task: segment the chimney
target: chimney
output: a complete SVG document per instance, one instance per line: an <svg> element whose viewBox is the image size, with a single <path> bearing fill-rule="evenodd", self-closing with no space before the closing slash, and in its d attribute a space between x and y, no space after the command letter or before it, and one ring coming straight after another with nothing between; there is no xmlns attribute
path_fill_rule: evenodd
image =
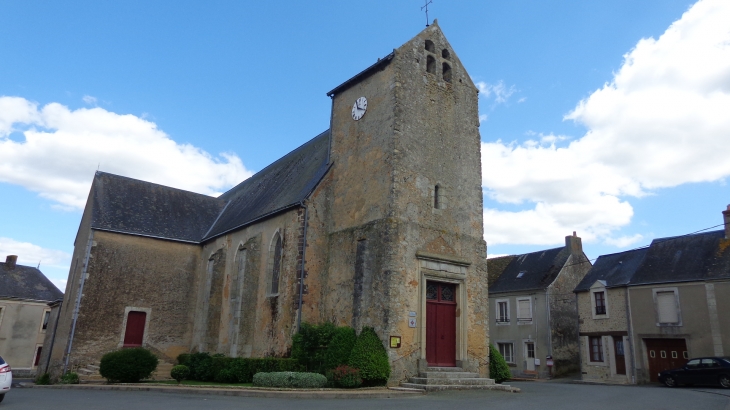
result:
<svg viewBox="0 0 730 410"><path fill-rule="evenodd" d="M6 261L5 263L6 269L11 270L15 269L18 256L16 255L9 255L6 257Z"/></svg>
<svg viewBox="0 0 730 410"><path fill-rule="evenodd" d="M730 205L728 205L726 210L722 211L724 219L725 238L730 240Z"/></svg>
<svg viewBox="0 0 730 410"><path fill-rule="evenodd" d="M578 256L582 256L583 253L582 248L582 243L581 238L577 236L574 230L572 236L566 236L565 239L566 247L570 250L571 254Z"/></svg>

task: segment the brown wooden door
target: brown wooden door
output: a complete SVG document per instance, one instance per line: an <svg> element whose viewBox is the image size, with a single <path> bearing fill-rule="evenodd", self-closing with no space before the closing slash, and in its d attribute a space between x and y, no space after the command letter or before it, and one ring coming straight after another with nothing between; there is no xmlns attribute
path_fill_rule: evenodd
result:
<svg viewBox="0 0 730 410"><path fill-rule="evenodd" d="M456 363L455 355L456 329L456 314L455 285L428 281L427 286L426 346L426 355L429 366L454 367Z"/></svg>
<svg viewBox="0 0 730 410"><path fill-rule="evenodd" d="M626 375L626 371L625 358L623 338L622 336L613 336L615 352L615 362L616 374L621 375Z"/></svg>
<svg viewBox="0 0 730 410"><path fill-rule="evenodd" d="M651 381L658 381L658 374L662 371L681 367L685 365L688 357L686 343L685 339L644 339L647 350L650 378Z"/></svg>
<svg viewBox="0 0 730 410"><path fill-rule="evenodd" d="M123 345L125 347L137 347L142 346L146 317L146 312L130 311L127 320Z"/></svg>

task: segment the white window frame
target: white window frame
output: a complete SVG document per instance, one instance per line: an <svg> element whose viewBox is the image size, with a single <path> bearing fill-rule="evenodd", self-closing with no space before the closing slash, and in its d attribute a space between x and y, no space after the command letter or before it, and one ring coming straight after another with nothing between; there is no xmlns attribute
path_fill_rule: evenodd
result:
<svg viewBox="0 0 730 410"><path fill-rule="evenodd" d="M599 288L591 289L590 293L591 295L591 313L593 319L605 319L609 318L609 311L608 290L603 287ZM604 294L605 314L597 314L595 309L596 305L596 301L595 294L603 291Z"/></svg>
<svg viewBox="0 0 730 410"><path fill-rule="evenodd" d="M532 325L534 319L532 303L532 297L516 297L517 323L519 325ZM519 305L520 301L523 301L528 299L529 303L529 308L530 318L519 318Z"/></svg>
<svg viewBox="0 0 730 410"><path fill-rule="evenodd" d="M510 325L510 307L509 300L508 298L505 298L501 299L496 299L495 302L495 309L497 321L496 324L499 326L506 325ZM507 308L506 313L506 321L502 322L498 319L501 319L499 305L501 303L506 303Z"/></svg>
<svg viewBox="0 0 730 410"><path fill-rule="evenodd" d="M609 357L607 349L607 336L585 336L586 353L587 361L590 365L603 366L609 367L610 363ZM591 338L596 337L601 338L601 345L602 361L593 361L591 339Z"/></svg>
<svg viewBox="0 0 730 410"><path fill-rule="evenodd" d="M656 325L657 327L678 326L683 326L682 320L681 307L679 296L678 287L666 287L664 288L653 288L652 293L655 311ZM659 293L663 293L666 292L673 292L675 299L677 318L678 321L669 323L667 322L660 322L659 317L659 310L657 294Z"/></svg>
<svg viewBox="0 0 730 410"><path fill-rule="evenodd" d="M45 308L41 317L41 321L39 327L39 333L43 334L44 333L45 333L47 329L43 329L43 323L46 313L50 314L49 315L49 319L48 324L49 326L51 323L51 309L47 308Z"/></svg>
<svg viewBox="0 0 730 410"><path fill-rule="evenodd" d="M511 364L515 364L515 355L514 342L509 341L498 341L497 344L497 349L499 352L503 357L507 363ZM503 354L501 347L503 345L509 345L511 350L511 360L508 360L508 357Z"/></svg>

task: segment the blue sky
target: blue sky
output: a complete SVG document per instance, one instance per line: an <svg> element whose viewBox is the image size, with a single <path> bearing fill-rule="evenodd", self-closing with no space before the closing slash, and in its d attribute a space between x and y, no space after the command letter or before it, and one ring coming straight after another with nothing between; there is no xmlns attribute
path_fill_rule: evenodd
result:
<svg viewBox="0 0 730 410"><path fill-rule="evenodd" d="M0 6L0 254L19 253L19 263L37 265L63 289L75 235L91 179L96 169L213 195L222 192L329 127L330 106L325 93L414 36L426 25L420 0L355 2L329 1L299 2L73 2L53 3L5 1ZM722 223L720 211L730 202L730 164L725 155L730 137L730 7L723 1L640 0L601 2L569 1L433 1L430 10L481 91L480 104L485 202L485 234L490 254L522 253L561 245L564 236L576 229L590 257L641 246L658 237L688 233Z"/></svg>

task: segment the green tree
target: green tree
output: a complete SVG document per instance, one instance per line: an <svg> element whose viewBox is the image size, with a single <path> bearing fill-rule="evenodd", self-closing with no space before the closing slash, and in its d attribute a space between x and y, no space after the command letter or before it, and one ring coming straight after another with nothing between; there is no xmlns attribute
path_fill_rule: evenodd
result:
<svg viewBox="0 0 730 410"><path fill-rule="evenodd" d="M490 373L490 377L495 380L496 383L501 383L511 378L511 373L508 365L503 357L497 349L490 343L490 352L489 356L490 362L489 367Z"/></svg>
<svg viewBox="0 0 730 410"><path fill-rule="evenodd" d="M364 327L358 337L351 353L348 365L359 370L359 375L363 380L363 384L367 386L383 385L387 383L391 372L388 356L385 347L372 327Z"/></svg>

